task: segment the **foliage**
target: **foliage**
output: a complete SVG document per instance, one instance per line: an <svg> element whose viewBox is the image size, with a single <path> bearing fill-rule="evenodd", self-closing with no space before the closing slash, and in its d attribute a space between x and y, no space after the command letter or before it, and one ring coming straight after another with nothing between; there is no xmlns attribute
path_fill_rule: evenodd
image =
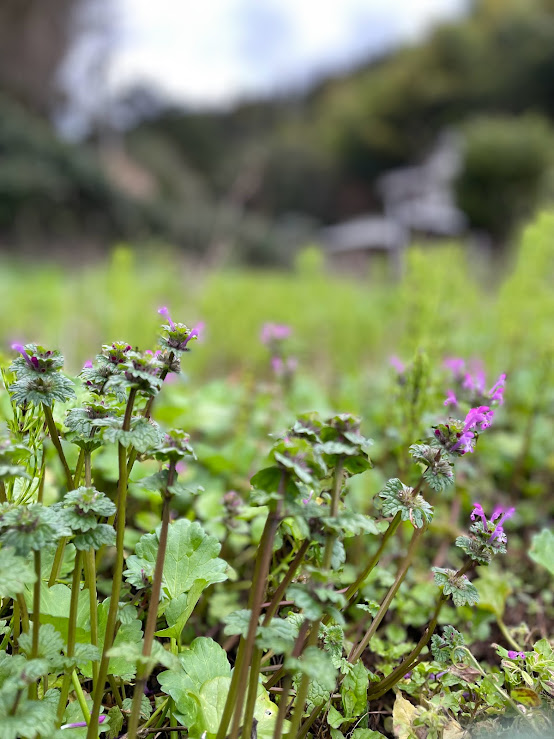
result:
<svg viewBox="0 0 554 739"><path fill-rule="evenodd" d="M473 367L470 356L452 357L466 324L456 324L438 350L444 318L433 309L434 294L420 296L413 289L424 274L440 296L448 276L439 259L414 254L405 281L390 291L411 314L400 348L405 360L415 341L430 346L395 368L366 376L364 360L358 362L357 378L337 388L299 366L286 377L270 363L265 372L236 372L230 380L186 380L183 372L197 373L196 354L210 350L211 336L170 319L159 331L163 349L141 352L133 340L108 342L72 384L76 395L52 403L19 401L8 391L25 377L62 375L62 355L33 344L17 345L20 358L4 361L0 411L5 420L0 451L0 641L0 718L14 735L33 734L25 720L34 715L42 736L56 736L64 722L85 720L87 700L92 717L88 739L100 729L136 737L142 729L160 730L184 724L190 737L252 736L297 736L303 729L321 737L397 735L438 737L525 724L548 733L554 674L549 630L553 614L548 588L548 538L536 516L539 504L547 511L551 469L549 420L552 400L552 369L546 344L535 359L547 331L515 333L500 320L508 310L531 310L525 297L534 291L546 315L552 304L546 278L551 260L552 218L544 217L525 238L523 251L535 246L541 269L527 259L517 265L510 296L501 287L498 312L485 337L475 334L472 346L495 347L507 377ZM302 357L302 331L311 339L309 316L301 316L294 334L278 314L263 331L259 357L289 359L291 345ZM238 342L243 367L256 357L256 341L234 333L241 307L220 331ZM449 288L455 308L479 315L468 284L451 279ZM341 329L346 355L349 331L365 321L347 300ZM119 287L131 305L135 289L123 273ZM352 412L335 412L339 400ZM356 336L358 357L366 344ZM371 319L384 325L385 313Z"/></svg>

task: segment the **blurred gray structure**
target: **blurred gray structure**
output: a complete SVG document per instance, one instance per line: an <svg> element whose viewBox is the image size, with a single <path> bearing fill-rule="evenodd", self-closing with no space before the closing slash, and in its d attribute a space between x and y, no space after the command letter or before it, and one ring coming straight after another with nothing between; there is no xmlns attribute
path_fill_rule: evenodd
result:
<svg viewBox="0 0 554 739"><path fill-rule="evenodd" d="M376 184L383 201L383 214L368 214L322 229L320 237L327 250L331 266L367 273L375 259L385 255L390 275L397 278L402 274L404 249L413 238L426 241L460 236L466 230L467 219L456 205L454 195L454 182L461 168L461 148L457 135L447 130L440 137L435 148L421 165L394 169L381 176Z"/></svg>

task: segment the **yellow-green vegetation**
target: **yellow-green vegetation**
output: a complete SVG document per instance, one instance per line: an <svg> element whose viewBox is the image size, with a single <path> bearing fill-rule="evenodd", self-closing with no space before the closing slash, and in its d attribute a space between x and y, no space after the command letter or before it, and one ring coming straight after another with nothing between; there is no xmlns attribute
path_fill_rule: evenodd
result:
<svg viewBox="0 0 554 739"><path fill-rule="evenodd" d="M451 244L409 248L404 279L396 283L368 275L341 276L325 270L320 260L301 257L295 271L231 270L213 272L194 268L169 249L134 250L129 246L117 246L108 262L80 267L3 260L0 276L0 292L3 318L0 336L5 351L13 341L37 341L62 348L69 371L77 371L107 335L143 346L154 334L158 319L157 308L163 304L194 322L205 321L202 351L192 355L188 364L191 374L205 373L213 377L242 368L259 369L267 363L267 353L258 338L265 321L287 322L293 329L292 345L301 367L326 379L371 372L392 352L408 359L416 349L424 348L433 360L446 354L482 357L492 369L523 367L549 350L549 337L554 318L554 213L545 213L524 231L518 247L506 264L496 268L487 265L481 255L470 247Z"/></svg>

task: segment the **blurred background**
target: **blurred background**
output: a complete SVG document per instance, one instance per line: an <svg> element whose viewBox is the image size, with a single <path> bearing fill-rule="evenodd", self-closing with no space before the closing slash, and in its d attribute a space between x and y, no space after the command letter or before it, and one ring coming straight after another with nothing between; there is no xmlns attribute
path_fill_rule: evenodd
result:
<svg viewBox="0 0 554 739"><path fill-rule="evenodd" d="M263 319L293 323L300 353L332 372L383 360L391 350L408 354L423 343L458 352L483 352L495 362L513 363L521 341L543 348L552 275L551 222L545 215L522 253L521 228L552 203L554 191L554 0L239 0L195 4L174 0L1 0L0 9L0 297L3 342L24 339L61 344L74 370L108 337L151 342L159 303L169 304L183 321L205 321L208 348L203 369L216 373L264 355L256 340ZM493 310L506 328L486 333L482 317Z"/></svg>

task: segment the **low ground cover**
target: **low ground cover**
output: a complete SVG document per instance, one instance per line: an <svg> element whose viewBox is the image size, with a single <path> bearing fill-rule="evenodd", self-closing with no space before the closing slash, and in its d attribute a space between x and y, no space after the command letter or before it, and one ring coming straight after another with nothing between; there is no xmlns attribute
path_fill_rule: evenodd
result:
<svg viewBox="0 0 554 739"><path fill-rule="evenodd" d="M231 281L216 276L197 299L195 328L179 323L173 302L150 315L143 305L132 327L152 349L143 350L137 337L105 343L78 373L65 374L62 354L12 335L3 366L0 455L0 736L8 738L179 735L197 738L253 737L456 738L484 735L549 735L554 691L552 486L554 475L551 426L554 370L550 331L553 218L545 216L527 232L511 274L482 294L464 272L449 276L446 261L415 252L403 284L369 297L360 285L299 273L293 287L308 290L310 304L332 286L328 302L317 305L331 325L319 334L317 313L279 302L288 289L278 276L263 283L271 303L250 276L234 275L235 284L252 290L231 313ZM122 312L109 315L131 326L130 307L146 299L126 275L113 274L110 291ZM147 304L162 287L153 272ZM100 300L91 313L109 320ZM385 358L393 341L397 355ZM246 315L247 328L234 326Z"/></svg>

